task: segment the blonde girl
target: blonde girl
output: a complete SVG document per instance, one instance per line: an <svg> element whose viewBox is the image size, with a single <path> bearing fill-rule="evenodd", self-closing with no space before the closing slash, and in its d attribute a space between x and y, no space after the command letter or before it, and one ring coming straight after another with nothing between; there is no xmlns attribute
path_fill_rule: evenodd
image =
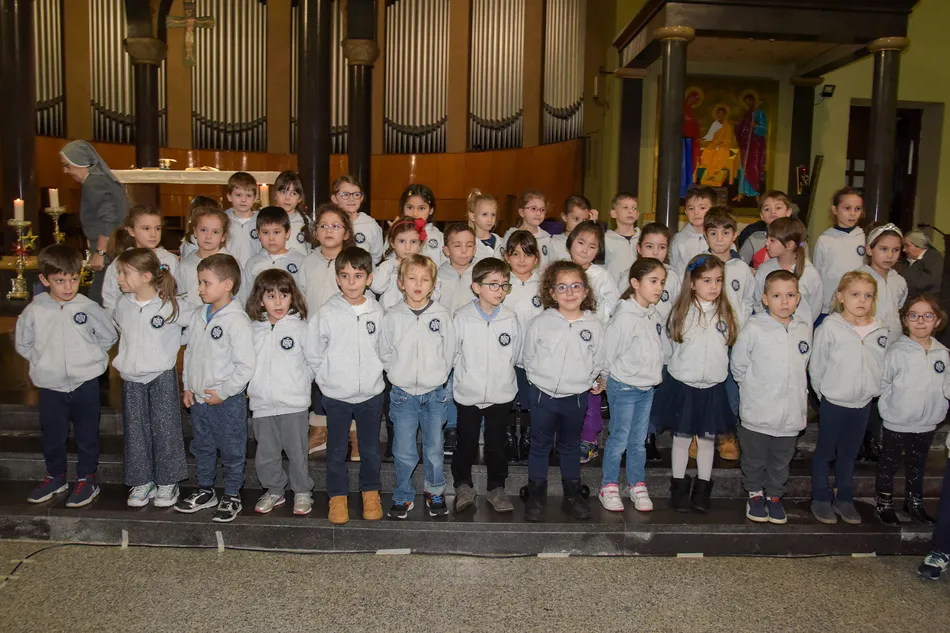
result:
<svg viewBox="0 0 950 633"><path fill-rule="evenodd" d="M467 209L469 225L475 233L476 243L474 262L490 257L496 256L496 251L500 245L501 239L498 235L492 232L497 222L498 205L496 199L490 194L474 188L470 193L467 200Z"/></svg>

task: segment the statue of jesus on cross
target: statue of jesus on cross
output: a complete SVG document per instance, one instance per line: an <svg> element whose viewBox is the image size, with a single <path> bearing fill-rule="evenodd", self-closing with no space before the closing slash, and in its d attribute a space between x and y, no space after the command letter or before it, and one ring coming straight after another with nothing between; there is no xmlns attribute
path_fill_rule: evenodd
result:
<svg viewBox="0 0 950 633"><path fill-rule="evenodd" d="M185 37L184 54L184 66L196 67L195 28L201 28L212 29L215 25L215 19L209 16L197 17L196 2L187 0L183 3L184 11L184 16L167 16L166 21L166 28L184 28Z"/></svg>

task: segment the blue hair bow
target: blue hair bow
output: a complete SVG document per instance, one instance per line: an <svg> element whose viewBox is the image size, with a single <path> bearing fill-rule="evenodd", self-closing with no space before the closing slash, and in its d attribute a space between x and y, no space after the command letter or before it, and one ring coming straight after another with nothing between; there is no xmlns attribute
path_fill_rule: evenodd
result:
<svg viewBox="0 0 950 633"><path fill-rule="evenodd" d="M695 258L688 264L686 268L687 272L693 272L696 268L705 263L708 256L706 255L700 255Z"/></svg>

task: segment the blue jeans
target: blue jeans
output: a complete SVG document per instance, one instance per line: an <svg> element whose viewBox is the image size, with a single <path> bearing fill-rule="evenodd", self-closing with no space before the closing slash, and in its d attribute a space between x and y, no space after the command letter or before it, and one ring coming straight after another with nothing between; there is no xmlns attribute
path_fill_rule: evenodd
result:
<svg viewBox="0 0 950 633"><path fill-rule="evenodd" d="M578 480L580 476L580 437L588 401L587 393L556 398L547 395L532 385L531 390L532 412L532 421L530 437L530 450L528 462L529 480L533 482L547 482L549 459L556 440L562 478L569 480Z"/></svg>
<svg viewBox="0 0 950 633"><path fill-rule="evenodd" d="M358 447L360 455L359 480L359 492L380 491L380 472L381 462L379 438L380 424L384 395L381 393L363 402L352 404L323 395L322 405L327 417L328 436L327 447L327 471L326 480L328 496L343 496L349 493L349 480L346 459L351 421L356 421Z"/></svg>
<svg viewBox="0 0 950 633"><path fill-rule="evenodd" d="M446 387L447 392L450 396L446 404L445 430L457 429L458 417L458 412L457 407L452 397L454 384L454 369L449 375L448 381Z"/></svg>
<svg viewBox="0 0 950 633"><path fill-rule="evenodd" d="M412 395L393 384L390 397L390 418L394 426L393 452L397 481L393 493L393 503L398 504L414 501L415 490L412 484L412 474L419 462L419 456L416 440L418 429L422 427L425 492L434 495L443 495L445 487L442 425L445 417L447 401L451 398L451 392L444 385L422 395Z"/></svg>
<svg viewBox="0 0 950 633"><path fill-rule="evenodd" d="M822 397L819 412L819 434L812 460L812 500L817 501L853 501L852 480L856 457L863 440L872 403L859 409L836 406ZM832 490L829 480L829 470L832 460L835 464L835 483L837 494Z"/></svg>
<svg viewBox="0 0 950 633"><path fill-rule="evenodd" d="M645 442L647 434L653 397L655 392L653 388L643 390L616 380L610 376L607 383L607 393L611 408L611 416L608 437L604 448L602 485L619 483L620 464L623 453L627 452L626 467L627 484L632 486L645 480Z"/></svg>
<svg viewBox="0 0 950 633"><path fill-rule="evenodd" d="M223 474L225 495L238 495L244 483L247 440L247 399L243 391L228 398L218 405L196 403L189 410L193 433L193 438L190 445L190 452L195 457L198 488L213 488L216 478L217 454L220 450Z"/></svg>

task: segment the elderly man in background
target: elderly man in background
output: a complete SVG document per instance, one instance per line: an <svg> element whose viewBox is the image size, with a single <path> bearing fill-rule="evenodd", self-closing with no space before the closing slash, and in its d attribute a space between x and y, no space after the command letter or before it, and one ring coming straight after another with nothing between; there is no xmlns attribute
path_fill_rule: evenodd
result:
<svg viewBox="0 0 950 633"><path fill-rule="evenodd" d="M906 281L908 286L909 296L921 293L940 295L944 264L943 256L932 245L928 237L918 229L907 233L903 240L903 250L905 257L900 266L899 271Z"/></svg>

